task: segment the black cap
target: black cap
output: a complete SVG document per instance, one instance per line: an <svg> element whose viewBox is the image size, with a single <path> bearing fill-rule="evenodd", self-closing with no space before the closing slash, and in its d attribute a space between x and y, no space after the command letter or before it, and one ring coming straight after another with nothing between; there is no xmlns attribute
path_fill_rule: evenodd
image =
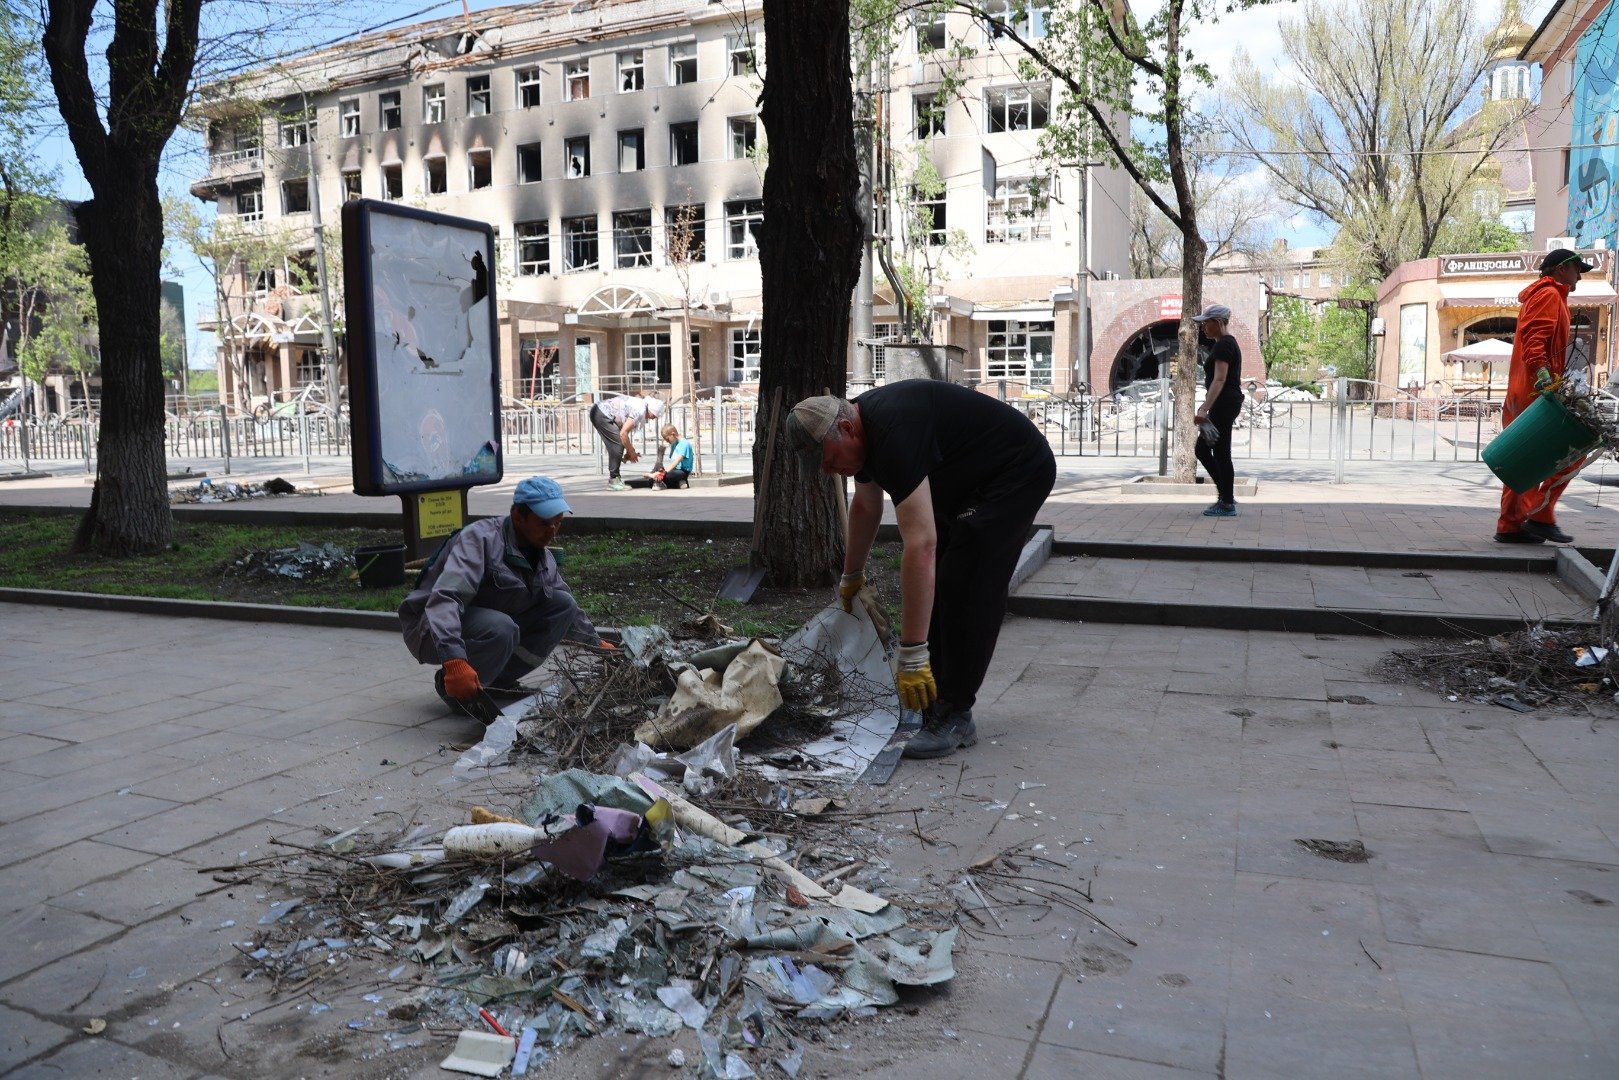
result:
<svg viewBox="0 0 1619 1080"><path fill-rule="evenodd" d="M1548 253L1541 264L1541 271L1543 275L1561 266L1571 263L1577 263L1581 273L1589 272L1595 268L1594 264L1584 261L1579 252L1572 249L1562 248Z"/></svg>

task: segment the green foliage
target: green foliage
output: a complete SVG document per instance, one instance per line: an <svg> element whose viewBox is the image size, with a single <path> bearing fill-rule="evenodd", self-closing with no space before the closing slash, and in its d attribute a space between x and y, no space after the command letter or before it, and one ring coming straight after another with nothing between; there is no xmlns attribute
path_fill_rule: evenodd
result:
<svg viewBox="0 0 1619 1080"><path fill-rule="evenodd" d="M1526 238L1495 218L1469 215L1447 222L1437 235L1432 254L1438 256L1457 254L1503 252L1516 252L1526 248Z"/></svg>
<svg viewBox="0 0 1619 1080"><path fill-rule="evenodd" d="M1312 385L1326 368L1334 369L1339 377L1366 378L1366 344L1367 310L1358 306L1344 307L1331 301L1314 304L1295 297L1277 296L1272 299L1269 336L1262 348L1267 377L1292 385ZM1350 295L1355 290L1344 290L1346 299L1360 299Z"/></svg>
<svg viewBox="0 0 1619 1080"><path fill-rule="evenodd" d="M18 299L20 333L17 354L24 376L37 381L53 371L71 371L83 375L93 368L96 308L92 293L87 255L82 247L70 242L66 227L58 222L36 230L27 239L28 257L12 272Z"/></svg>
<svg viewBox="0 0 1619 1080"><path fill-rule="evenodd" d="M50 208L56 179L54 171L39 168L37 150L41 125L42 93L50 86L37 43L42 31L25 5L0 5L0 277L15 277L17 269L25 264L33 247L32 234Z"/></svg>

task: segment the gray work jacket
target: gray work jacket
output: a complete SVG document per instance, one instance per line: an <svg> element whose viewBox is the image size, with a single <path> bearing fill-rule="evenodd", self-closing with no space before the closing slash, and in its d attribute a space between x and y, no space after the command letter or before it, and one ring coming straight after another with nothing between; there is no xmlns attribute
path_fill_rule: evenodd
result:
<svg viewBox="0 0 1619 1080"><path fill-rule="evenodd" d="M558 571L554 556L549 550L542 551L542 564L535 568L519 550L509 516L477 520L449 539L397 610L407 646L420 659L423 639L431 637L440 661L467 658L461 627L462 611L468 607L486 608L515 616L551 598L556 591L572 593ZM568 635L595 644L601 639L590 621L581 611Z"/></svg>

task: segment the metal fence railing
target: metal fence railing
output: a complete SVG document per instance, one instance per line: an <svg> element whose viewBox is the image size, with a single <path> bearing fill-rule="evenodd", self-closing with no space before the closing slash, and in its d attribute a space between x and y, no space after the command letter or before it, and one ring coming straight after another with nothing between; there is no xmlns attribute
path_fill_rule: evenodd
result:
<svg viewBox="0 0 1619 1080"><path fill-rule="evenodd" d="M1414 393L1367 381L1337 378L1320 393L1251 383L1233 438L1233 456L1239 460L1333 463L1337 480L1355 462L1472 462L1501 430L1501 401L1488 391L1441 394ZM1060 458L1167 459L1173 426L1170 380L1138 382L1106 395L1054 395L1042 387L1002 380L977 387L1022 411L1043 432ZM272 417L226 416L216 407L167 417L164 438L170 460L343 457L350 453L349 416L318 412ZM661 421L640 427L637 444L649 465L657 456L662 425L672 424L697 446L700 472L719 474L747 472L756 433L757 399L749 390L719 386L667 404ZM589 419L590 402L577 396L572 399L504 400L501 417L501 438L505 454L605 457ZM0 417L0 462L73 462L93 470L97 432L96 416L53 423ZM1599 390L1604 407L1619 415L1619 399Z"/></svg>

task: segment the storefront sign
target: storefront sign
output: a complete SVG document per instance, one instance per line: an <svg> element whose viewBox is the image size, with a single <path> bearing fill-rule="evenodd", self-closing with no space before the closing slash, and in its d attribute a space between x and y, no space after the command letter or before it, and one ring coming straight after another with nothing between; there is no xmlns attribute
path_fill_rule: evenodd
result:
<svg viewBox="0 0 1619 1080"><path fill-rule="evenodd" d="M1512 276L1537 275L1547 252L1516 252L1505 253L1466 254L1440 257L1439 278L1478 276ZM1606 276L1608 251L1603 250L1582 252L1581 257L1596 268L1592 272ZM1517 303L1515 297L1509 303Z"/></svg>
<svg viewBox="0 0 1619 1080"><path fill-rule="evenodd" d="M1180 295L1173 296L1160 296L1159 301L1159 320L1178 320L1182 317L1183 299Z"/></svg>

